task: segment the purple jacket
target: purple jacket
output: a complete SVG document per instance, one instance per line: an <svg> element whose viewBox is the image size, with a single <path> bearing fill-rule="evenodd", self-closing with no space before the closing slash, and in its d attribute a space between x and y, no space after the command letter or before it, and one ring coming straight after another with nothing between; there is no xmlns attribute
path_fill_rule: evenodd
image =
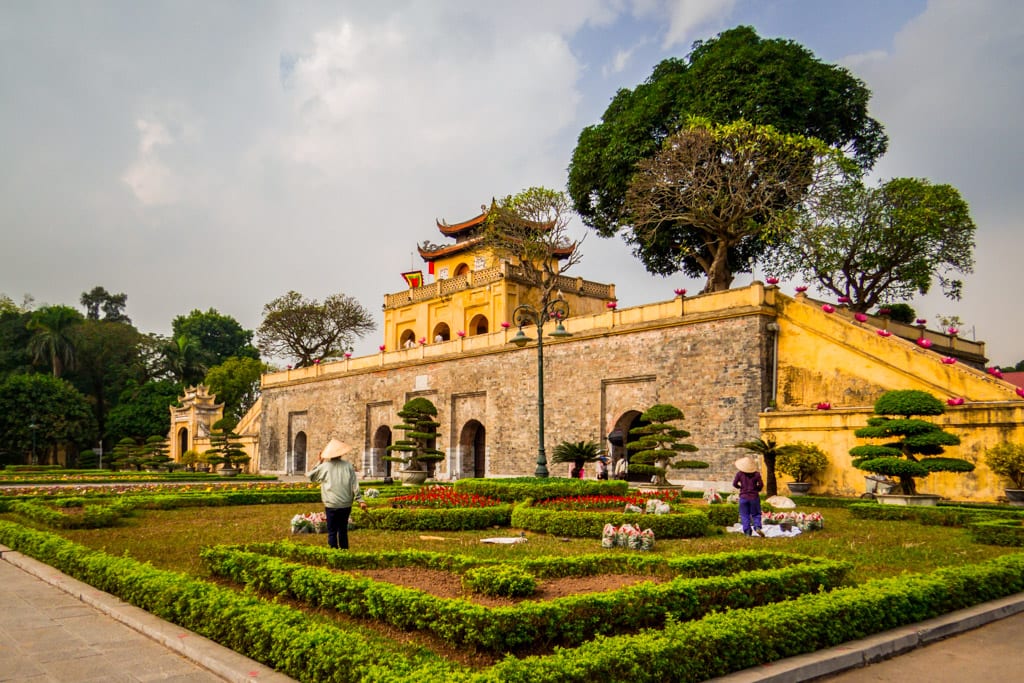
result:
<svg viewBox="0 0 1024 683"><path fill-rule="evenodd" d="M758 493L762 490L764 485L761 476L759 472L748 473L744 472L737 472L734 478L732 486L741 490L739 496L741 500L754 500L758 499Z"/></svg>

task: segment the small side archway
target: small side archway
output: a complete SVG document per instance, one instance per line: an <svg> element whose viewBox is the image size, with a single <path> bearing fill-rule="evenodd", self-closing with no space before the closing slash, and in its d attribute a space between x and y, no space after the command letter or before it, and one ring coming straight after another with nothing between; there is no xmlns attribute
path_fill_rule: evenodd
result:
<svg viewBox="0 0 1024 683"><path fill-rule="evenodd" d="M454 271L454 276L457 277L463 275L467 275L470 270L468 264L464 263L459 263L456 267Z"/></svg>
<svg viewBox="0 0 1024 683"><path fill-rule="evenodd" d="M393 462L382 459L387 455L387 447L392 445L392 432L389 426L383 425L375 430L371 443L370 470L367 474L374 477L379 476L387 478L392 477L392 470Z"/></svg>
<svg viewBox="0 0 1024 683"><path fill-rule="evenodd" d="M468 333L472 336L486 334L489 332L489 322L485 315L479 314L471 319L468 326Z"/></svg>
<svg viewBox="0 0 1024 683"><path fill-rule="evenodd" d="M451 337L450 329L447 323L437 323L434 329L432 336L432 340L437 343L449 341Z"/></svg>
<svg viewBox="0 0 1024 683"><path fill-rule="evenodd" d="M399 347L403 349L408 348L414 348L416 344L415 334L413 330L409 329L405 329L401 334L399 338Z"/></svg>
<svg viewBox="0 0 1024 683"><path fill-rule="evenodd" d="M303 431L299 431L295 436L293 441L292 456L292 471L295 473L305 473L307 468L307 434Z"/></svg>
<svg viewBox="0 0 1024 683"><path fill-rule="evenodd" d="M468 421L461 430L459 440L459 463L458 470L455 474L460 477L482 478L486 476L486 430L483 424L474 419Z"/></svg>

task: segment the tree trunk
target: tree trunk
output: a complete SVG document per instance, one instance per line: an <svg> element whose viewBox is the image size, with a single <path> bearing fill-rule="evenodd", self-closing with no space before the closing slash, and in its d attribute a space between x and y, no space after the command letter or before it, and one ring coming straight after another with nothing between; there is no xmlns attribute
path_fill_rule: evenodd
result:
<svg viewBox="0 0 1024 683"><path fill-rule="evenodd" d="M775 469L775 455L766 455L764 457L766 472L765 492L768 497L771 497L777 495L777 479Z"/></svg>

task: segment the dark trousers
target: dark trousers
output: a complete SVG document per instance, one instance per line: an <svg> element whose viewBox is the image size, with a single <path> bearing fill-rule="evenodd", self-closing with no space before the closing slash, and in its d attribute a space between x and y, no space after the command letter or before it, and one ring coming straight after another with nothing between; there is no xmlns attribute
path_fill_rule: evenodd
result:
<svg viewBox="0 0 1024 683"><path fill-rule="evenodd" d="M351 507L345 508L325 508L326 516L328 539L328 544L331 548L348 549L348 522L351 511Z"/></svg>
<svg viewBox="0 0 1024 683"><path fill-rule="evenodd" d="M742 528L743 532L747 535L751 534L752 529L758 529L762 528L762 514L759 497L752 500L739 499L739 509Z"/></svg>

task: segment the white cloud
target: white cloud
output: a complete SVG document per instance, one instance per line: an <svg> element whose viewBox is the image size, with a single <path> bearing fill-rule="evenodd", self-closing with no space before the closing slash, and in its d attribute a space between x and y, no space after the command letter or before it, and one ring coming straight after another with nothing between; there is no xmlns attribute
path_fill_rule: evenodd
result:
<svg viewBox="0 0 1024 683"><path fill-rule="evenodd" d="M675 0L668 5L669 25L663 41L663 48L667 49L672 47L683 46L687 47L698 35L698 29L702 29L710 24L715 24L731 16L737 0Z"/></svg>

